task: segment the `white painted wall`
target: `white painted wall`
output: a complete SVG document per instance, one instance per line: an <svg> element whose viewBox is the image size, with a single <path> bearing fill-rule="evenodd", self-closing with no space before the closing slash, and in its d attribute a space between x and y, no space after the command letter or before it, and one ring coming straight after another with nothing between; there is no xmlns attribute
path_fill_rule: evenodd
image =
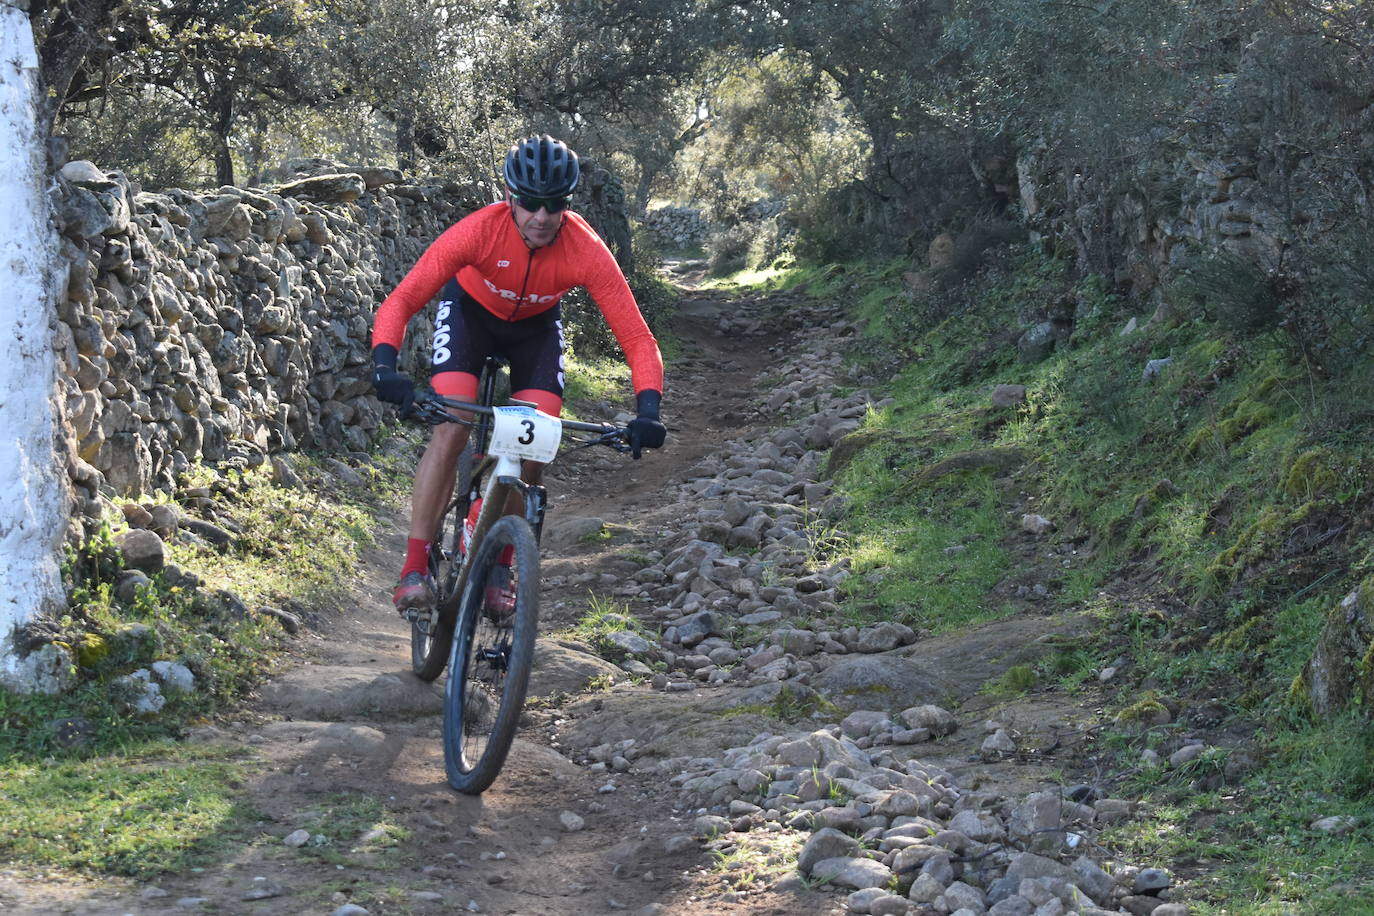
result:
<svg viewBox="0 0 1374 916"><path fill-rule="evenodd" d="M64 602L58 558L65 527L65 498L54 440L58 430L56 395L57 357L54 346L56 238L46 195L46 138L38 136L36 112L40 92L32 31L26 14L8 2L0 2L0 241L0 681L24 688L29 666L20 666L11 637L15 626Z"/></svg>

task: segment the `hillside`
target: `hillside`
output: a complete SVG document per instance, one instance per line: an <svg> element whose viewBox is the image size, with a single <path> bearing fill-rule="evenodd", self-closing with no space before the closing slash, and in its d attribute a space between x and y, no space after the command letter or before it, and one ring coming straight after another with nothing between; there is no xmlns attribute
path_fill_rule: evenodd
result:
<svg viewBox="0 0 1374 916"><path fill-rule="evenodd" d="M907 352L883 345L918 304L894 265L796 272L773 280L785 293L688 293L674 324L680 341L671 382L673 447L637 466L574 455L557 471L535 695L507 771L481 801L454 796L443 784L435 692L409 677L404 631L384 605L401 538L388 480L414 447L395 438L376 456L303 473L309 499L352 503L352 524L375 530L375 545L329 574L345 589L244 580L239 561L203 575L243 591L299 592L299 637L271 636L278 623L256 613L247 620L293 659L243 706L163 744L158 726L113 748L104 724L59 751L61 766L7 765L4 901L16 912L175 912L205 906L228 912L515 912L804 913L840 904L855 913L971 903L1044 906L1072 885L1078 911L1181 913L1359 912L1369 888L1366 734L1356 709L1316 725L1293 687L1330 609L1368 573L1368 502L1351 467L1363 453L1315 436L1301 405L1270 398L1264 420L1226 441L1220 428L1267 393L1254 379L1295 371L1277 341L1261 342L1214 380L1226 342L1208 344L1207 325L1146 325L1123 337L1121 304L1089 298L1102 312L1037 361L1017 357L1015 309L1066 289L1053 264L1024 252L994 264L958 291L966 306ZM268 530L256 512L300 497L262 481L238 490L233 474L209 480L230 558L252 559ZM271 535L309 564L340 511L315 509ZM1327 528L1294 530L1257 519L1289 514L1325 498ZM1318 487L1295 494L1284 482L1325 446ZM1204 379L1215 404L1182 420L1176 407ZM940 830L928 846L895 839L923 818ZM144 621L154 605L109 603L107 614ZM851 862L846 876L818 882L821 857ZM1141 381L1142 359L1176 355L1155 380ZM41 801L86 785L56 819ZM296 829L316 838L298 851L281 844ZM164 812L151 832L128 812ZM204 707L170 694L168 713ZM1235 543L1255 545L1237 576Z"/></svg>

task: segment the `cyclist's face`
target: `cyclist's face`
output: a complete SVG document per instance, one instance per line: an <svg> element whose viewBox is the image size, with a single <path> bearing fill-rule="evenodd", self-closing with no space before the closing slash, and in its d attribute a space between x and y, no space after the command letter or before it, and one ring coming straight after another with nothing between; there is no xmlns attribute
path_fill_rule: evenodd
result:
<svg viewBox="0 0 1374 916"><path fill-rule="evenodd" d="M531 248L543 247L553 242L561 226L565 211L550 213L545 207L535 211L527 210L511 201L512 214L517 228ZM507 200L512 196L507 191Z"/></svg>

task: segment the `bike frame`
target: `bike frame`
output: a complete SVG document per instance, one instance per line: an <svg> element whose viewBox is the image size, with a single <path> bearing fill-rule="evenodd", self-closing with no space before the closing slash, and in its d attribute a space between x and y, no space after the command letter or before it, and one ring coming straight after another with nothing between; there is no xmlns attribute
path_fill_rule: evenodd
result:
<svg viewBox="0 0 1374 916"><path fill-rule="evenodd" d="M525 506L524 517L539 540L547 507L547 490L541 485L532 485L521 478L521 461L512 457L483 455L472 471L472 480L485 480L483 487L483 503L464 554L455 585L447 600L432 611L431 624L445 617L456 617L470 575L472 559L491 526L506 513L505 508L511 492L519 493ZM489 444L497 379L502 363L488 356L481 379L478 403L469 403L435 396L430 402L447 410L459 410L476 415L471 421L449 415L439 418L441 422L468 423L473 428L472 444L477 453L484 453ZM591 432L605 436L617 430L615 426L560 419L564 431ZM512 400L515 405L526 403Z"/></svg>

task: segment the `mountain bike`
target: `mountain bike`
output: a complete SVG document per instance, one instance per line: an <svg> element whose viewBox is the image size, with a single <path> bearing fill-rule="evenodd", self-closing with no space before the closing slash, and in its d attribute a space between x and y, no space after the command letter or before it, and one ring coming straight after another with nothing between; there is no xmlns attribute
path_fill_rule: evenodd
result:
<svg viewBox="0 0 1374 916"><path fill-rule="evenodd" d="M477 404L448 399L431 392L418 392L411 416L430 423L458 422L474 428L460 459L454 494L444 512L431 547L430 568L438 597L432 611L410 610L412 666L419 678L432 681L448 666L444 705L443 742L448 783L460 792L477 795L491 785L508 755L527 689L537 629L539 586L539 540L547 507L546 489L521 480L521 460L551 462L568 433L593 434L575 441L578 446L602 445L621 452L630 452L628 427L560 420L519 401L499 407L495 403L500 361L489 357L480 376ZM505 514L513 493L524 514ZM451 410L466 412L471 418L454 415Z"/></svg>

